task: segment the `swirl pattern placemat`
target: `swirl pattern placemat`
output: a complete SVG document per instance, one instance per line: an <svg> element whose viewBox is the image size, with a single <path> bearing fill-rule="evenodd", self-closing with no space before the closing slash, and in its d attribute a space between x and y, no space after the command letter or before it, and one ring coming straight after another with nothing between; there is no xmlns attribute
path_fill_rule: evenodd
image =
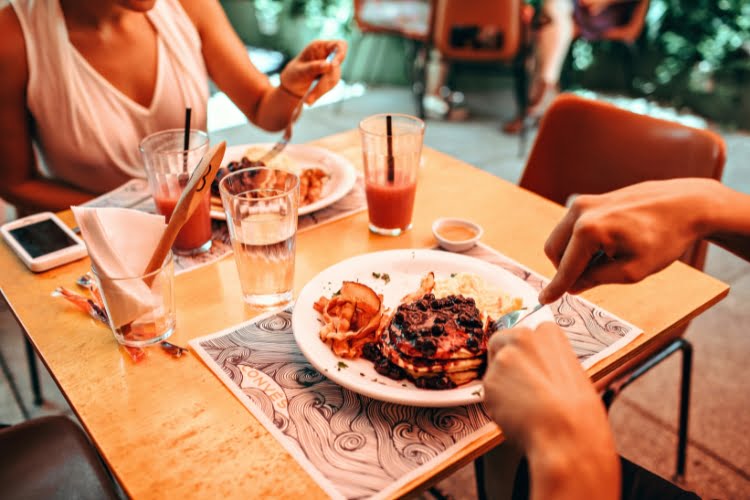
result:
<svg viewBox="0 0 750 500"><path fill-rule="evenodd" d="M217 333L193 340L189 343L207 365L331 497L351 499L392 496L400 487L425 474L494 426L481 404L450 408L418 408L377 401L349 391L328 380L308 363L296 345L291 328L291 309L261 317ZM565 329L582 364L587 367L631 341L642 332L638 328L577 297L566 296L552 306L557 324ZM488 247L479 245L465 254L494 263L520 277L537 289L542 289L544 278Z"/></svg>

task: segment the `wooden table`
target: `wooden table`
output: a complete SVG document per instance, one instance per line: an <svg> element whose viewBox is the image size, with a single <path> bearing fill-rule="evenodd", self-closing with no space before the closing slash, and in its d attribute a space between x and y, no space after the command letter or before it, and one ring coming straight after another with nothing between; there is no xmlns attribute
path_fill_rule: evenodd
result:
<svg viewBox="0 0 750 500"><path fill-rule="evenodd" d="M52 290L59 285L73 286L75 278L90 268L87 259L37 275L28 271L6 245L0 245L1 288L11 308L70 404L127 493L134 498L171 497L289 497L303 495L309 499L326 497L323 491L248 411L195 356L175 360L154 349L145 362L135 365L104 328L62 300L49 297ZM362 253L395 248L425 248L435 245L430 223L439 216L467 217L485 226L484 242L510 257L549 277L555 271L542 252L545 238L562 215L564 208L439 152L426 148L417 193L413 230L397 238L375 236L368 232L366 211L298 235L295 286L297 291L318 272L344 259ZM601 287L584 294L591 301L642 328L646 332L629 346L590 368L590 375L595 381L669 336L670 331L725 297L729 286L678 262L637 285ZM249 319L258 313L243 304L234 261L230 258L176 277L177 329L171 339L178 345ZM427 487L503 440L499 430L485 435L455 455L447 465L409 484L402 493ZM318 140L315 144L340 153L361 169L362 158L356 130ZM62 217L74 226L70 212Z"/></svg>

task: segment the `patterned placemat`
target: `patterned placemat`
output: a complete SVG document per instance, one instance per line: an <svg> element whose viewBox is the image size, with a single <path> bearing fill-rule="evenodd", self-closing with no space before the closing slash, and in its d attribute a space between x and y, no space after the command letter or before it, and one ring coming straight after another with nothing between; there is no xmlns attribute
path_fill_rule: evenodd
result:
<svg viewBox="0 0 750 500"><path fill-rule="evenodd" d="M362 211L367 209L363 175L358 174L357 180L351 191L339 201L312 213L300 216L298 220L298 232L303 232L318 226L329 223ZM133 179L114 190L84 204L88 207L110 207L131 208L151 213L156 213L155 206L149 190L147 181L143 179ZM212 220L212 248L207 252L194 256L174 255L175 270L177 274L196 269L212 263L232 253L232 248L227 226L224 221Z"/></svg>
<svg viewBox="0 0 750 500"><path fill-rule="evenodd" d="M481 404L450 408L417 408L376 401L347 390L330 381L308 363L296 345L291 330L291 307L216 333L189 342L207 365L331 497L352 499L389 496L413 479L425 474L494 426ZM631 341L642 332L636 327L577 297L566 296L551 306L557 323L566 331L582 364L588 366ZM488 247L480 245L464 253L496 264L518 276L538 290L546 279Z"/></svg>

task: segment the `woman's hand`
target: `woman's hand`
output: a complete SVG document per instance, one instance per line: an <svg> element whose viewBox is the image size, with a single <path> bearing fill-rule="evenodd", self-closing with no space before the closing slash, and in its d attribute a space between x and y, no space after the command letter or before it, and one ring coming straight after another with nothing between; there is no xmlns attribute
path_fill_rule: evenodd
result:
<svg viewBox="0 0 750 500"><path fill-rule="evenodd" d="M312 83L316 78L321 77L319 83L306 100L306 104L311 104L337 84L341 73L340 66L346 56L347 46L345 41L326 41L318 40L312 42L287 64L280 76L281 87L293 96L300 98L305 94ZM336 48L337 52L331 63L326 61L327 56Z"/></svg>
<svg viewBox="0 0 750 500"><path fill-rule="evenodd" d="M561 329L553 323L543 323L534 330L522 327L496 333L491 337L488 350L488 367L483 381L486 408L510 442L519 447L529 460L532 498L555 498L568 499L583 498L595 491L598 498L619 498L620 465L604 406L572 350L568 341Z"/></svg>
<svg viewBox="0 0 750 500"><path fill-rule="evenodd" d="M577 197L569 211L551 233L545 245L545 253L557 268L557 273L540 294L539 301L545 304L555 301L566 292L579 293L600 284L611 283L633 283L661 270L680 258L694 242L707 236L711 230L707 222L711 217L712 205L726 195L721 193L725 188L718 182L710 179L684 178L661 181L644 182L602 195L582 195ZM590 261L601 250L609 257L603 264L589 266Z"/></svg>

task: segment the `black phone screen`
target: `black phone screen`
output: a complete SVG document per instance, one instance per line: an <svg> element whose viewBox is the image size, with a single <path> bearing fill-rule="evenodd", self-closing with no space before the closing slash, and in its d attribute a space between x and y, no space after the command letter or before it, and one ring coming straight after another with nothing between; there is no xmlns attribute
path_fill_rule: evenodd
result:
<svg viewBox="0 0 750 500"><path fill-rule="evenodd" d="M70 236L51 219L47 219L39 222L9 230L9 232L13 237L25 250L32 258L34 258L60 250L64 248L76 245L76 243Z"/></svg>

